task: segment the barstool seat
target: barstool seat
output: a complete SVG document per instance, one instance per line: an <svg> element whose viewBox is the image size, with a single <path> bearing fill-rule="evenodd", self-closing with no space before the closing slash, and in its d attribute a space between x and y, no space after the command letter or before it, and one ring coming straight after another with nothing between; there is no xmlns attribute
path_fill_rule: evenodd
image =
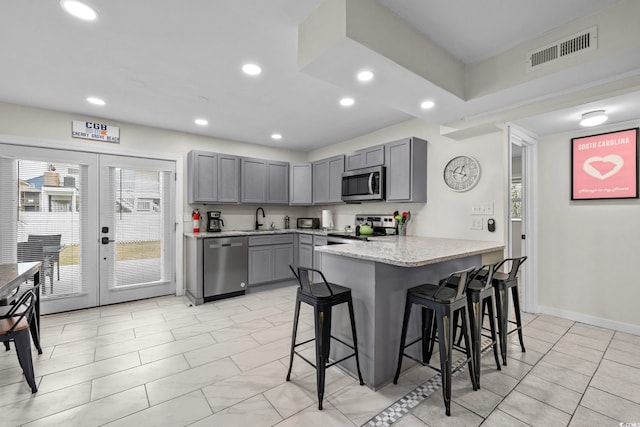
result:
<svg viewBox="0 0 640 427"><path fill-rule="evenodd" d="M322 404L325 386L325 369L352 357L356 358L356 364L360 385L365 385L360 371L356 332L351 290L347 287L327 282L322 272L316 269L302 267L290 266L300 285L297 292L291 345L289 369L285 380L289 381L292 369L294 354L300 357L316 369L318 402L318 409L322 411ZM348 305L353 341L352 345L331 335L331 316L333 306L345 303ZM296 339L301 301L313 305L314 311L315 337L309 340L296 344ZM334 362L330 362L330 346L332 338L354 351L352 353ZM306 344L315 340L316 360L315 364L296 351L296 347ZM323 280L314 284L310 279L314 274Z"/></svg>
<svg viewBox="0 0 640 427"><path fill-rule="evenodd" d="M424 366L428 366L441 373L442 381L442 389L445 406L446 416L450 416L451 392L451 381L453 372L463 367L464 363L454 370L452 361L454 323L453 319L456 313L461 314L465 346L464 351L466 356L473 389L477 390L474 360L471 352L470 329L468 321L469 316L465 292L469 275L476 268L472 268L452 273L448 278L440 281L439 285L427 284L411 288L407 291L397 368L393 381L396 385L401 371L403 357L408 357ZM413 303L422 307L422 319L421 336L406 345L406 338L408 326ZM440 361L440 369L429 364L431 349L433 345L432 332L432 324L434 317L438 338ZM422 345L422 361L405 352L406 348L421 341ZM455 289L446 285L455 285Z"/></svg>

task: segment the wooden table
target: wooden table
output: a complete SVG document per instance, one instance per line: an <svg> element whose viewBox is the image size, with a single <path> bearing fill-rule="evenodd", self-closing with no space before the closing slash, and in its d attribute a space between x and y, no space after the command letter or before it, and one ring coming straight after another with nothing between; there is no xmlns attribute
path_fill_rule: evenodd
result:
<svg viewBox="0 0 640 427"><path fill-rule="evenodd" d="M34 281L34 286L40 284L40 276L41 262L24 262L20 263L0 264L0 298L10 295L12 291L20 286L29 278L33 277ZM40 292L37 291L35 303L35 316L36 322L31 322L30 327L32 331L32 336L35 332L39 337L40 323ZM39 354L43 354L38 342L37 345Z"/></svg>

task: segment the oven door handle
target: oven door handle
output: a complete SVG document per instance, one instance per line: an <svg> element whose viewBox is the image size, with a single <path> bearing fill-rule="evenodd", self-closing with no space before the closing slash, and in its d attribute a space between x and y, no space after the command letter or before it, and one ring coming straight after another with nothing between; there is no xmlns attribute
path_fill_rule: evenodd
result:
<svg viewBox="0 0 640 427"><path fill-rule="evenodd" d="M373 172L369 174L368 186L369 190L369 194L373 195L374 193L373 188L373 184L374 172Z"/></svg>

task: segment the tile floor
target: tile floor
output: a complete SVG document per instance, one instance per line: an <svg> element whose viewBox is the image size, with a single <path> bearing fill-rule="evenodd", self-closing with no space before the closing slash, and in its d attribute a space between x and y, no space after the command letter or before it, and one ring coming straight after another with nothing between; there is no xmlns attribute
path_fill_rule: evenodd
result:
<svg viewBox="0 0 640 427"><path fill-rule="evenodd" d="M375 425L370 420L424 384L438 384L432 370L414 364L404 371L398 385L388 385L375 393L335 367L328 370L324 411L317 411L314 370L297 357L291 382L285 381L296 287L287 287L191 308L184 297L166 297L42 317L42 355L33 355L39 391L33 396L24 382L14 351L0 353L0 425L5 426L240 426L346 426ZM526 353L521 353L516 337L512 338L508 366L497 372L491 353L484 353L480 390L472 392L467 371L462 371L453 381L452 417L446 417L439 387L393 424L397 426L599 426L640 425L640 337L543 315L526 315L525 337ZM311 310L303 309L299 337L312 334Z"/></svg>

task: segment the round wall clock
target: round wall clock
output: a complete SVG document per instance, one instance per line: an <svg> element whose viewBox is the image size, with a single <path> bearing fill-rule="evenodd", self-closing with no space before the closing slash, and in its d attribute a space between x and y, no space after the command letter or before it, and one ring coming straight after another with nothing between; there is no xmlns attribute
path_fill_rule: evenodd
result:
<svg viewBox="0 0 640 427"><path fill-rule="evenodd" d="M472 157L466 156L457 156L450 160L445 167L444 172L444 180L447 186L451 188L452 190L460 192L467 191L476 185L480 177L480 166L477 160Z"/></svg>

